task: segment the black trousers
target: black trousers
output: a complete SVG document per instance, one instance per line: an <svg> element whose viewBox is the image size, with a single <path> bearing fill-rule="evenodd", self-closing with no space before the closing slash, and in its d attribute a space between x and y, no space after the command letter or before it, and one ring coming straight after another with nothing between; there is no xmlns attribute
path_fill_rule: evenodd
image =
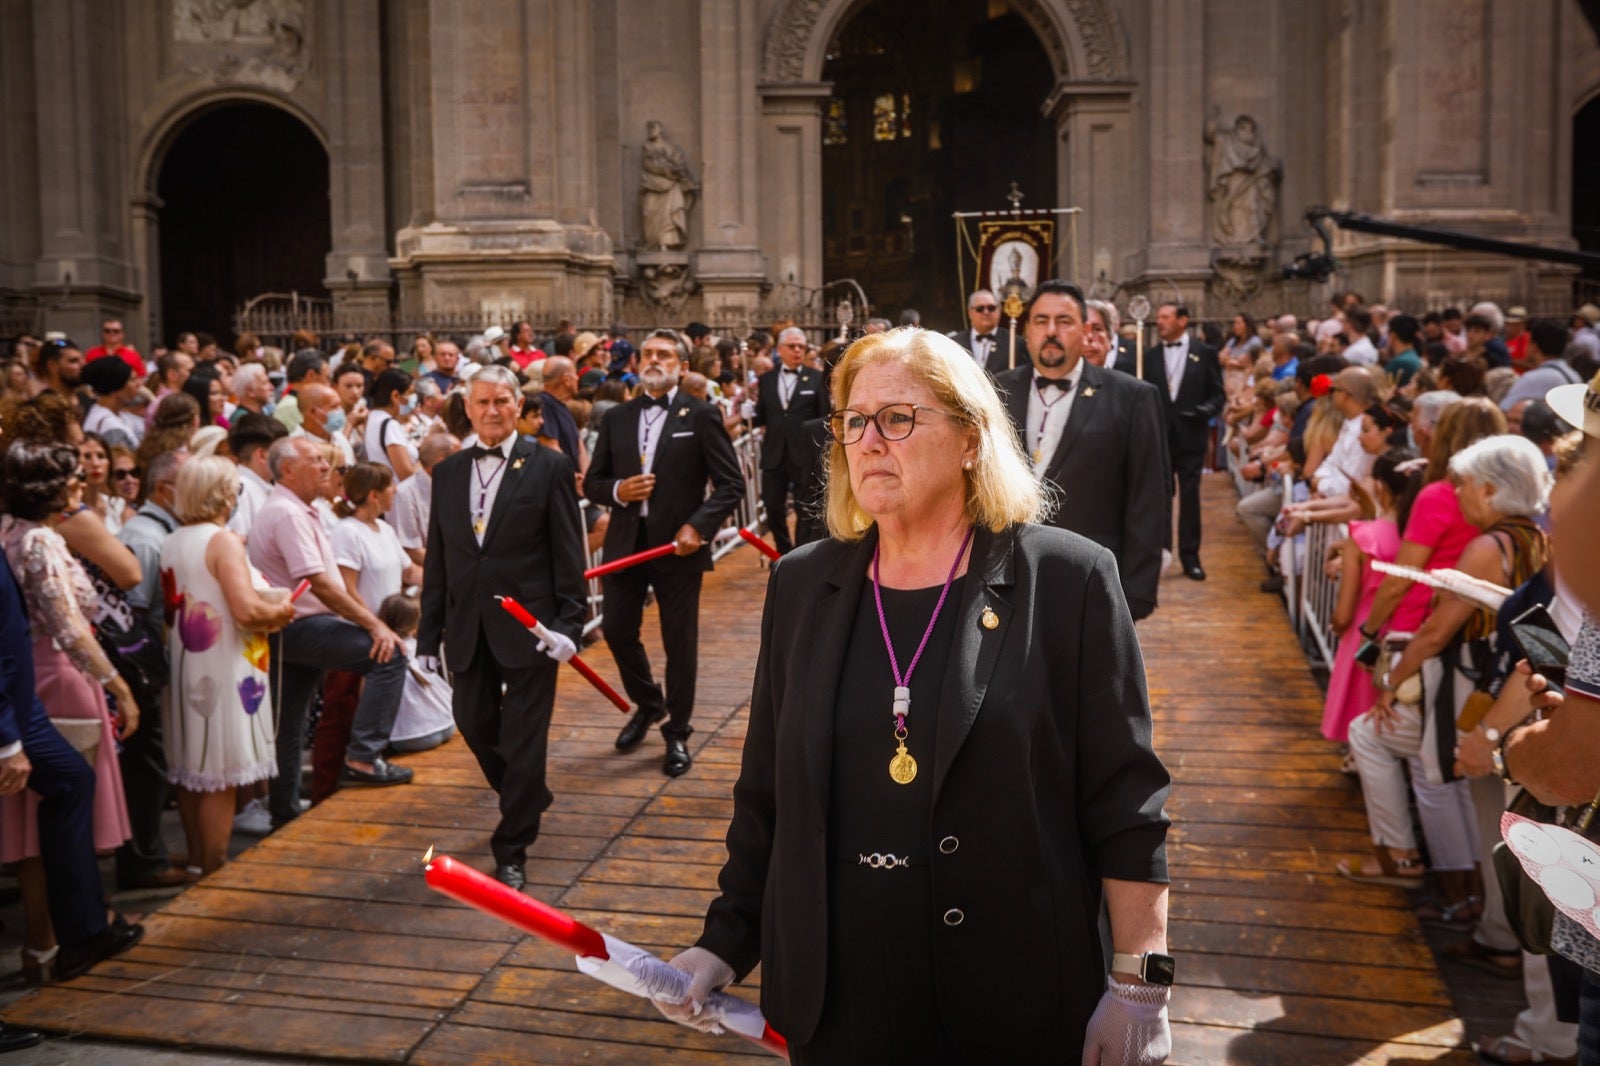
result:
<svg viewBox="0 0 1600 1066"><path fill-rule="evenodd" d="M34 715L19 737L32 768L27 787L42 797L38 809L38 829L41 858L47 880L49 913L59 942L68 946L82 943L104 930L107 924L102 887L94 849L93 816L96 775L84 758L58 733L38 706Z"/></svg>
<svg viewBox="0 0 1600 1066"><path fill-rule="evenodd" d="M795 545L790 533L788 521L788 498L793 493L802 528L805 522L804 508L806 504L803 492L806 471L789 462L772 469L762 469L762 499L777 550L785 554L793 550Z"/></svg>
<svg viewBox="0 0 1600 1066"><path fill-rule="evenodd" d="M1176 452L1172 458L1176 486L1178 517L1178 556L1182 563L1198 562L1201 540L1200 480L1205 458L1204 451Z"/></svg>
<svg viewBox="0 0 1600 1066"><path fill-rule="evenodd" d="M703 572L664 571L652 561L602 577L604 600L603 632L630 700L644 711L667 711L668 719L662 727L663 737L685 739L693 732L690 723L694 703L697 673L699 603ZM665 690L656 682L640 634L646 593L651 587L655 590L666 659Z"/></svg>
<svg viewBox="0 0 1600 1066"><path fill-rule="evenodd" d="M527 850L538 836L542 814L554 800L547 783L548 736L556 688L558 663L541 655L529 668L510 668L496 661L480 628L471 665L453 676L453 712L456 724L499 799L500 821L491 837L491 849L498 865L519 865L525 861Z"/></svg>
<svg viewBox="0 0 1600 1066"><path fill-rule="evenodd" d="M170 864L169 851L161 833L161 820L169 790L162 726L163 706L159 698L140 704L140 727L123 743L119 761L131 831L130 839L117 849L115 866L118 886L125 889L132 887L143 878L166 870ZM150 637L164 647L158 624ZM140 621L148 631L150 627L148 616L141 616Z"/></svg>

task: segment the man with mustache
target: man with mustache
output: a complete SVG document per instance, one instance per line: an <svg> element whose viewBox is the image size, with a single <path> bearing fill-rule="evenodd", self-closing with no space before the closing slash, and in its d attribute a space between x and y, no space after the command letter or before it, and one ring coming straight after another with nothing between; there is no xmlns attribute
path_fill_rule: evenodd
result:
<svg viewBox="0 0 1600 1066"><path fill-rule="evenodd" d="M638 746L650 726L666 718L664 774L676 777L688 771L692 762L687 746L696 684L699 599L703 574L712 569L710 540L741 499L744 488L740 467L718 409L678 388L688 355L688 344L672 329L656 329L639 349L642 395L605 412L583 489L590 502L613 509L603 548L607 562L671 542L674 554L602 577L605 609L602 628L627 692L638 708L616 738L616 747L623 752ZM640 635L645 596L651 588L656 593L666 660L666 690L656 683Z"/></svg>
<svg viewBox="0 0 1600 1066"><path fill-rule="evenodd" d="M1159 393L1151 383L1095 365L1082 357L1086 306L1083 294L1076 286L1058 279L1039 284L1022 315L1024 337L1032 364L996 374L996 383L1035 471L1058 488L1057 507L1050 523L1100 543L1115 554L1126 601L1135 620L1148 616L1156 606L1166 513L1164 453Z"/></svg>

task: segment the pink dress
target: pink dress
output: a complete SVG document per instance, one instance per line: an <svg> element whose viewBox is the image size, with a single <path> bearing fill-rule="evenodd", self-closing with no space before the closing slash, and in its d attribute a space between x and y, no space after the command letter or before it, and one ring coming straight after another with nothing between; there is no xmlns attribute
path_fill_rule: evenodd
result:
<svg viewBox="0 0 1600 1066"><path fill-rule="evenodd" d="M0 546L17 578L28 610L38 696L50 718L100 719L102 732L95 759L96 784L93 817L95 849L102 852L116 849L131 836L114 734L104 690L96 679L110 676L112 669L87 620L97 601L92 585L58 533L45 526L7 516L0 519ZM0 862L10 863L39 855L37 810L41 798L32 789L0 798Z"/></svg>
<svg viewBox="0 0 1600 1066"><path fill-rule="evenodd" d="M1355 662L1354 657L1364 639L1358 631L1369 615L1377 589L1385 576L1371 568L1370 560L1392 562L1397 556L1400 545L1400 533L1393 521L1382 519L1350 522L1349 535L1368 560L1362 567L1360 595L1352 624L1342 636L1336 651L1325 700L1322 733L1328 739L1342 743L1347 741L1350 722L1370 708L1376 698L1370 674Z"/></svg>

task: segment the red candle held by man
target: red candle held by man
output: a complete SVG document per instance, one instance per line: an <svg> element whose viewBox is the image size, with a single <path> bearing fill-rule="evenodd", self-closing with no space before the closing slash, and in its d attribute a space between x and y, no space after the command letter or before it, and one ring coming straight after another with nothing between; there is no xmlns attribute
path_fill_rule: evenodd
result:
<svg viewBox="0 0 1600 1066"><path fill-rule="evenodd" d="M577 955L603 959L608 957L602 936L594 929L547 905L447 856L434 857L431 847L425 858L425 880L431 888L496 917L529 933L542 937Z"/></svg>
<svg viewBox="0 0 1600 1066"><path fill-rule="evenodd" d="M780 553L762 538L749 529L740 527L739 532L740 537L760 551L774 562L781 558Z"/></svg>
<svg viewBox="0 0 1600 1066"><path fill-rule="evenodd" d="M674 553L676 549L676 543L671 542L653 548L604 563L585 572L586 580L596 578Z"/></svg>

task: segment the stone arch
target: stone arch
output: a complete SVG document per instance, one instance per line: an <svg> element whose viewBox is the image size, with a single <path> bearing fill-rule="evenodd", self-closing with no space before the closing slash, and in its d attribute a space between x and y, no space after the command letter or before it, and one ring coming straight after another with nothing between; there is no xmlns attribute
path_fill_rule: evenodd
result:
<svg viewBox="0 0 1600 1066"><path fill-rule="evenodd" d="M1010 7L1034 29L1060 81L1124 81L1129 77L1129 48L1124 32L1104 0L1011 0ZM866 0L783 0L768 25L763 56L762 81L767 84L819 82L828 43L836 32Z"/></svg>
<svg viewBox="0 0 1600 1066"><path fill-rule="evenodd" d="M161 167L171 146L193 121L208 112L234 104L257 103L282 110L305 126L320 143L331 159L333 155L327 130L308 112L288 97L269 91L236 86L210 90L184 97L166 109L151 126L142 140L136 163L134 188L138 195L153 196Z"/></svg>

